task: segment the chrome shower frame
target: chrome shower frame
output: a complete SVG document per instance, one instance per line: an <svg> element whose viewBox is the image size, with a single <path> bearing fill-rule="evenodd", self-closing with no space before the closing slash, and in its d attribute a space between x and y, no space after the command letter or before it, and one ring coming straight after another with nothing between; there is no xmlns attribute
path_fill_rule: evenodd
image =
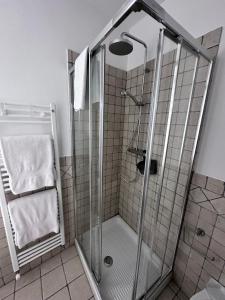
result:
<svg viewBox="0 0 225 300"><path fill-rule="evenodd" d="M101 32L94 41L90 44L89 51L93 52L106 38L110 33L122 23L124 19L126 19L129 14L135 11L139 11L143 10L157 21L167 28L168 32L170 32L171 36L183 38L181 39L192 49L203 56L206 60L211 61L213 60L210 54L207 49L206 49L190 34L165 11L155 0L129 0L123 5L114 18L110 20L110 21Z"/></svg>
<svg viewBox="0 0 225 300"><path fill-rule="evenodd" d="M198 56L201 55L208 61L209 65L205 91L203 97L197 128L191 159L190 168L188 175L188 182L190 183L192 169L200 130L206 101L208 94L208 88L210 84L213 65L213 60L207 50L179 24L170 16L167 13L158 3L153 0L131 0L122 7L114 19L112 19L89 47L90 52L90 56L100 47L102 43L109 34L122 23L131 12L143 10L157 21L163 25L165 29L161 30L158 47L157 58L154 79L153 95L151 101L151 109L149 117L148 144L148 152L146 158L146 169L144 177L143 189L141 203L141 211L138 232L138 242L137 260L134 284L132 296L132 300L136 299L139 266L141 253L141 249L143 237L143 220L146 204L150 165L152 154L154 131L154 121L156 117L158 99L159 95L160 76L163 51L163 46L164 35L176 40L177 44L182 44L186 46ZM145 296L156 297L159 291L159 287L162 287L167 281L171 274L169 272L161 281L156 283ZM93 290L97 291L97 285L94 284L93 280L93 276L90 275L90 270L86 263L85 271L89 276L88 277L92 283ZM183 145L187 128L188 116L185 122L185 129L179 163L180 165L183 152ZM172 90L176 87L176 80L173 80ZM188 184L185 191L185 198L187 200ZM172 114L173 105L170 105L169 114ZM168 130L170 129L171 121L170 119L167 125ZM196 73L197 64L196 62L195 67L195 75ZM189 107L191 102L192 96L189 100ZM164 147L167 148L168 139ZM91 177L91 170L89 170L89 177ZM79 243L76 239L76 243L79 247ZM103 118L101 118L101 122L103 122ZM179 54L176 58L179 59ZM103 138L102 133L100 138ZM103 146L103 140L101 142Z"/></svg>

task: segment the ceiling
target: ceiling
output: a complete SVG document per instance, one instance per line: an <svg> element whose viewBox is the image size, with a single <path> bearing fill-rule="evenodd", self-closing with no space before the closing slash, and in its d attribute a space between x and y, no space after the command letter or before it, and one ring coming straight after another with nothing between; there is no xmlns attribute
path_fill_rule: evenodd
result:
<svg viewBox="0 0 225 300"><path fill-rule="evenodd" d="M112 18L113 18L116 13L121 7L124 3L128 3L131 1L121 0L82 0L87 3L86 4L91 6L95 11L99 12L100 15L104 15L104 18L108 19L109 22ZM161 4L166 1L164 0L155 0L160 4Z"/></svg>
<svg viewBox="0 0 225 300"><path fill-rule="evenodd" d="M106 49L108 49L108 45L113 39L118 38L122 31L127 31L132 33L140 37L146 42L150 49L148 57L149 58L151 53L151 57L155 55L155 51L153 51L157 42L158 34L158 22L156 26L156 21L154 20L144 12L138 13L133 13L128 16L122 23L119 27L113 30L110 34L104 41L106 45ZM86 7L92 10L99 15L99 19L101 19L105 25L114 17L119 9L126 3L131 2L124 0L83 0ZM134 47L135 51L128 57L122 57L113 55L107 50L106 61L109 64L122 69L127 70L135 67L141 63L143 59L143 50L140 46L135 43ZM147 36L144 29L147 27L151 28ZM166 0L155 0L160 4Z"/></svg>
<svg viewBox="0 0 225 300"><path fill-rule="evenodd" d="M101 14L102 14L110 20L114 15L126 1L122 0L85 0L86 4L91 6L97 11Z"/></svg>

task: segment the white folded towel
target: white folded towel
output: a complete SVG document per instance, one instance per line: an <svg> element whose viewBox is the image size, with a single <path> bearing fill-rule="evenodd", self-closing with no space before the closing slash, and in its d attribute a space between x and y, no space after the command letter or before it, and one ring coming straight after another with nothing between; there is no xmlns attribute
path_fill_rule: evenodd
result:
<svg viewBox="0 0 225 300"><path fill-rule="evenodd" d="M96 103L100 102L100 67L100 63L98 55L93 58L92 71L92 77L91 94L91 99L93 104Z"/></svg>
<svg viewBox="0 0 225 300"><path fill-rule="evenodd" d="M9 176L9 183L11 191L15 194L18 194L39 189L48 186L54 186L54 162L52 141L50 135L28 135L26 136L12 136L2 137L0 141L3 161Z"/></svg>
<svg viewBox="0 0 225 300"><path fill-rule="evenodd" d="M88 77L87 79L88 73L87 69L88 67L88 55L89 51L87 46L77 58L75 62L74 84L74 109L77 111L85 109L86 100L87 94L87 87Z"/></svg>
<svg viewBox="0 0 225 300"><path fill-rule="evenodd" d="M56 189L52 189L40 192L13 200L8 203L8 209L13 228L15 232L15 243L20 249L27 244L52 232L58 233L59 229L58 218L57 195Z"/></svg>

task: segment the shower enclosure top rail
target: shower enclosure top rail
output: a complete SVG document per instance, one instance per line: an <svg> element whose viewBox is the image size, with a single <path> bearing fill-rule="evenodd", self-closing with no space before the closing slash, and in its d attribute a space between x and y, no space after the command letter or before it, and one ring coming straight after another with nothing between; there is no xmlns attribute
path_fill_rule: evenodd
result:
<svg viewBox="0 0 225 300"><path fill-rule="evenodd" d="M94 51L101 43L115 28L119 26L122 21L133 11L139 11L144 10L156 20L165 26L170 33L175 37L180 36L187 45L192 49L201 54L204 58L210 62L213 60L208 50L206 49L190 34L164 10L155 0L130 0L125 3L122 7L117 13L116 17L111 20L93 42L89 47L90 51Z"/></svg>

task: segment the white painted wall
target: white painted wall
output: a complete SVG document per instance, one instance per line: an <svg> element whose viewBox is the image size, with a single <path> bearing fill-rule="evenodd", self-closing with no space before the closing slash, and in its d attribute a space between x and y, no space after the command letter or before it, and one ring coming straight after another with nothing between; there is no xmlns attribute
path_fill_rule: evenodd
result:
<svg viewBox="0 0 225 300"><path fill-rule="evenodd" d="M60 155L70 155L69 106L67 80L67 49L69 48L80 52L86 45L92 41L110 19L111 17L120 6L123 1L119 0L108 3L108 9L104 13L98 10L99 0L93 6L93 1L88 0L84 1L74 0L40 0L36 1L24 0L0 0L0 99L9 102L37 104L47 104L51 102L56 102L58 113L58 122L60 142Z"/></svg>
<svg viewBox="0 0 225 300"><path fill-rule="evenodd" d="M160 24L151 17L147 15L143 11L142 16L142 18L134 25L130 28L129 33L134 34L132 35L136 36L145 42L148 48L147 51L147 61L155 57L156 57L157 42L159 34L159 28L163 26ZM144 47L141 45L133 41L134 49L132 54L128 56L127 65L127 70L130 70L138 66L143 63L144 59Z"/></svg>
<svg viewBox="0 0 225 300"><path fill-rule="evenodd" d="M225 181L225 100L225 34L223 32L216 66L214 74L214 80L212 85L202 134L200 142L199 154L197 158L195 169L198 173L202 174ZM195 37L200 36L220 26L225 26L225 0L166 0L163 4L163 6L171 16L172 16L182 25Z"/></svg>

